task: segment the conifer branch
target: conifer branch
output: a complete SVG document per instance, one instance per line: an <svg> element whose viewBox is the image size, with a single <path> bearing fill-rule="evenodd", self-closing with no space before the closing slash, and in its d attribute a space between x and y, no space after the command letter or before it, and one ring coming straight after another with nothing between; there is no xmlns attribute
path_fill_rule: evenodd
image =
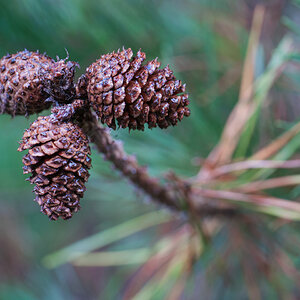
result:
<svg viewBox="0 0 300 300"><path fill-rule="evenodd" d="M179 177L171 183L173 185L163 184L155 177L151 177L147 171L146 167L140 166L134 156L129 155L125 152L121 142L114 140L111 136L108 129L103 127L99 124L95 113L89 111L82 117L81 126L99 152L103 154L106 160L110 161L117 170L132 183L150 197L155 202L163 205L174 211L182 212L193 207L197 210L192 213L203 216L232 216L236 214L237 210L227 207L221 207L203 202L193 196L192 191L183 191L183 189L190 190L187 185L178 184Z"/></svg>

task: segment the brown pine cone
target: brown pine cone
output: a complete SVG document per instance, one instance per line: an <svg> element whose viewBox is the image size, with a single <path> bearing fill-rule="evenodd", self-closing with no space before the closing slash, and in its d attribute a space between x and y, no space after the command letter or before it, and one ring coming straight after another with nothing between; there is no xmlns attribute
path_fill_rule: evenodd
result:
<svg viewBox="0 0 300 300"><path fill-rule="evenodd" d="M98 60L86 69L87 91L88 97L93 108L100 118L102 123L106 123L109 127L116 128L116 120L120 127L125 128L143 130L147 122L149 129L158 126L161 128L166 128L171 125L175 125L185 116L190 116L190 111L187 106L189 103L187 94L180 94L185 92L185 85L182 85L181 81L176 79L168 66L163 69L158 69L160 65L157 59L147 62L144 66L142 64L146 57L145 53L138 51L137 56L132 58L132 51L130 48L125 50L104 55Z"/></svg>
<svg viewBox="0 0 300 300"><path fill-rule="evenodd" d="M88 179L89 175L89 169L91 165L90 150L87 137L83 132L79 126L70 122L61 122L51 116L40 117L31 124L30 128L25 131L18 151L29 149L29 153L23 157L23 174L33 173L29 180L33 184L35 184L34 191L36 195L35 201L41 206L41 211L51 219L56 220L60 217L64 219L71 218L74 213L80 209L79 199L83 197L85 189L85 183Z"/></svg>
<svg viewBox="0 0 300 300"><path fill-rule="evenodd" d="M28 115L39 112L50 107L51 102L46 100L67 102L74 94L75 90L73 81L76 63L72 62L67 62L63 59L56 62L51 58L36 52L31 52L26 50L10 55L4 56L0 61L0 113L6 113L13 116L18 115Z"/></svg>

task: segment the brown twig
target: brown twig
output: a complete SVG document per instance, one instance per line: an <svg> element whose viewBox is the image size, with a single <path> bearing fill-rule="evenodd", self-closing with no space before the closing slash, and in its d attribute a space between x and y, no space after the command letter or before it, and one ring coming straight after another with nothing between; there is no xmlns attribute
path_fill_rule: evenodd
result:
<svg viewBox="0 0 300 300"><path fill-rule="evenodd" d="M300 181L300 176L298 175L291 175L289 176L285 176L263 180L256 181L245 184L236 188L235 190L239 192L247 193L260 192L267 189L270 189L282 187L299 185Z"/></svg>
<svg viewBox="0 0 300 300"><path fill-rule="evenodd" d="M245 62L243 70L239 99L235 107L232 111L228 119L223 131L219 144L213 149L208 158L208 161L213 165L221 165L230 161L233 153L238 143L240 137L243 131L244 127L254 110L255 104L252 99L253 97L254 63L257 51L264 18L265 9L262 5L257 5L254 13L252 25ZM203 167L198 174L198 178L206 177L205 173L210 171Z"/></svg>
<svg viewBox="0 0 300 300"><path fill-rule="evenodd" d="M222 199L227 200L238 203L243 203L252 205L256 205L262 207L275 207L283 209L287 209L296 212L300 212L300 203L292 201L273 197L267 195L267 196L252 194L247 194L229 191L223 190L213 190L197 188L194 188L194 193L202 197L214 199Z"/></svg>
<svg viewBox="0 0 300 300"><path fill-rule="evenodd" d="M178 210L182 210L179 200L174 191L161 184L158 179L151 177L148 173L145 167L139 166L134 156L130 156L125 152L121 143L113 139L109 134L109 130L99 125L95 114L89 111L85 115L82 126L84 130L96 147L99 152L103 153L104 157L112 163L117 170L118 170L135 185L140 188L155 201L165 205L172 209Z"/></svg>
<svg viewBox="0 0 300 300"><path fill-rule="evenodd" d="M300 132L300 122L296 124L290 129L282 135L277 138L269 144L263 148L261 149L252 156L251 159L256 160L264 160L271 157L273 155L274 155L286 145L292 139Z"/></svg>
<svg viewBox="0 0 300 300"><path fill-rule="evenodd" d="M265 168L287 169L300 168L300 161L299 159L297 160L280 161L266 160L248 160L221 166L212 171L212 176L213 178L233 172L244 170L253 169L267 169Z"/></svg>
<svg viewBox="0 0 300 300"><path fill-rule="evenodd" d="M134 157L127 154L124 150L122 144L111 137L108 129L102 127L98 122L96 115L90 111L87 111L84 116L81 123L81 126L94 144L99 152L103 154L105 158L111 162L117 170L121 172L123 176L130 180L133 184L142 190L153 199L156 203L162 204L173 210L180 212L184 212L186 210L188 201L182 197L185 193L180 192L181 187L176 185L176 181L172 186L162 184L159 180L149 175L146 168L139 165ZM231 217L236 214L237 210L230 207L213 205L211 203L199 202L192 196L188 200L193 202L197 209L196 213L200 216L218 216Z"/></svg>

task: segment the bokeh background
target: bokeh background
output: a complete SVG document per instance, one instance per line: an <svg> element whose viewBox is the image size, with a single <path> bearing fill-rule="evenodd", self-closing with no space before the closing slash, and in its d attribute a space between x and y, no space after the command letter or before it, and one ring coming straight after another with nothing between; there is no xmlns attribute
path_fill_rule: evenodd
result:
<svg viewBox="0 0 300 300"><path fill-rule="evenodd" d="M126 129L111 133L114 137L123 141L126 151L136 155L141 164L147 165L151 174L159 176L171 169L183 177L194 176L199 168L198 161L207 155L218 141L227 118L238 98L242 69L245 57L254 8L260 2L266 7L265 20L259 49L258 72L263 70L273 51L283 36L288 33L296 40L300 25L299 1L277 0L262 1L254 0L177 0L173 1L159 0L50 0L0 0L0 56L24 49L39 50L51 56L65 57L67 48L71 60L79 62L81 68L77 70L77 77L84 72L85 68L103 54L123 47L131 47L135 53L141 47L147 54L148 59L159 58L163 66L169 64L179 79L186 82L191 101L191 117L184 120L179 126L162 131L157 129L129 133ZM93 151L93 165L81 211L68 221L51 222L39 212L39 207L33 200L32 188L22 175L21 154L16 150L24 129L34 120L35 116L28 119L17 117L13 120L7 116L0 116L0 299L18 300L29 299L121 299L126 287L139 266L139 262L126 264L127 255L123 261L107 263L96 258L92 266L75 266L71 262L52 268L44 257L82 239L85 248L93 241L84 239L142 215L160 209L124 179L100 155ZM257 133L251 143L250 151L271 140L300 117L299 75L294 73L272 89L270 100L262 111ZM230 278L221 274L211 274L205 277L205 261L223 251L216 243L216 248L203 257L196 267L186 293L181 299L208 299L247 299L247 293L242 276L237 273ZM180 218L175 222L168 223L146 229L109 246L110 250L150 249L154 242L182 222ZM278 278L276 288L268 287L263 290L264 299L284 299L285 291L294 291L295 287L283 278ZM145 299L168 299L162 294L150 293ZM296 189L281 192L298 194ZM138 228L142 218L133 224ZM278 286L283 288L282 294L277 291ZM296 255L294 263L300 265ZM169 219L168 211L163 211Z"/></svg>

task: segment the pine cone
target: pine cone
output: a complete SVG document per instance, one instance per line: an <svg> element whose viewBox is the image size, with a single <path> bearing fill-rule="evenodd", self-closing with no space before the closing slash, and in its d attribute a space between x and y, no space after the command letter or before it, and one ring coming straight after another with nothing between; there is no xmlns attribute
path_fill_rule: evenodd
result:
<svg viewBox="0 0 300 300"><path fill-rule="evenodd" d="M120 127L125 128L143 130L147 122L149 129L158 126L161 128L166 128L171 125L175 125L185 116L190 116L190 111L187 106L189 103L187 94L180 94L185 92L185 85L182 85L181 81L176 79L168 66L163 69L158 69L160 65L157 59L150 61L142 66L142 64L146 57L145 53L138 51L137 56L132 59L133 51L129 48L120 52L103 55L100 59L87 68L86 72L87 88L88 97L93 108L102 121L112 128L116 129L116 120Z"/></svg>
<svg viewBox="0 0 300 300"><path fill-rule="evenodd" d="M33 173L29 180L33 184L35 184L34 191L36 195L35 201L41 206L41 211L51 219L56 220L60 217L64 219L71 218L73 214L80 209L79 199L83 197L85 189L85 183L88 179L89 175L88 169L91 167L90 150L87 138L79 126L70 122L60 122L51 115L46 117L40 117L31 124L30 128L25 131L18 151L29 149L29 153L23 157L23 174Z"/></svg>
<svg viewBox="0 0 300 300"><path fill-rule="evenodd" d="M25 50L16 54L4 56L0 61L0 113L6 113L12 115L28 115L41 112L42 110L47 109L51 106L50 102L46 100L59 101L66 102L74 95L75 91L73 80L76 63L72 62L67 62L63 59L56 62L50 57L38 53Z"/></svg>

